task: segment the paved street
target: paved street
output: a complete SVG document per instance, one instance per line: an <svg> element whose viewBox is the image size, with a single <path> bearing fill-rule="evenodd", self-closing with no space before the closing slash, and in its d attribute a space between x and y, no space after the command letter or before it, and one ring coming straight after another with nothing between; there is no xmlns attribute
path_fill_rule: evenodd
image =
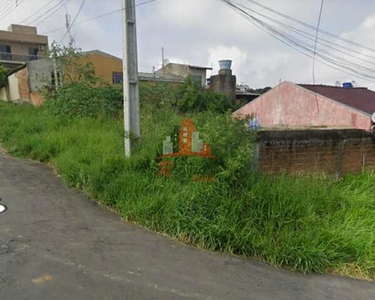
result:
<svg viewBox="0 0 375 300"><path fill-rule="evenodd" d="M117 215L99 207L93 202L85 198L80 192L66 188L50 169L41 164L29 161L10 158L0 154L0 191L1 203L9 209L0 215L0 300L43 299L71 300L100 299L282 299L351 299L371 300L375 299L375 283L323 275L308 276L274 268L256 261L223 254L204 251L190 247L123 221Z"/></svg>

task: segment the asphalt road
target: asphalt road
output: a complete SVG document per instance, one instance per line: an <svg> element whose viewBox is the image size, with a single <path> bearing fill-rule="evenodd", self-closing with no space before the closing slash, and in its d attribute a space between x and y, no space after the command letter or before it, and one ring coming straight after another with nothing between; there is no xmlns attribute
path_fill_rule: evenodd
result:
<svg viewBox="0 0 375 300"><path fill-rule="evenodd" d="M77 191L66 188L49 168L41 164L29 161L10 158L0 154L0 191L1 203L7 206L8 210L0 215L0 300L26 300L59 299L65 300L106 299L287 299L362 299L375 299L375 283L323 275L305 276L301 274L276 269L259 262L228 255L203 251L182 244L123 221L117 215L97 206Z"/></svg>

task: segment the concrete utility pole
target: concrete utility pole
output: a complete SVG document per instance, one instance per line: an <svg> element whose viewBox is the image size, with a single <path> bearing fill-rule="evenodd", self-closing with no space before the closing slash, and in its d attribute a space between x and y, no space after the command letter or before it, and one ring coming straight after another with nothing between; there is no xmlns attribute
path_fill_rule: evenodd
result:
<svg viewBox="0 0 375 300"><path fill-rule="evenodd" d="M122 0L123 16L123 78L124 100L124 117L125 139L125 155L130 158L131 152L131 146L130 133L139 139L141 134L140 127L140 115L139 92L138 70L137 49L136 18L135 0Z"/></svg>
<svg viewBox="0 0 375 300"><path fill-rule="evenodd" d="M165 64L165 60L164 51L164 47L162 47L162 72L164 76L165 70L164 72Z"/></svg>

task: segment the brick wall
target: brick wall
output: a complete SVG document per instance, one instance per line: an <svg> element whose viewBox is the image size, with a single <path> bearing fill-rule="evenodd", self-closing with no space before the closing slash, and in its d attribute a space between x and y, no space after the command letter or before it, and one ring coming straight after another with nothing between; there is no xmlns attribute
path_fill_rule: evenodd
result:
<svg viewBox="0 0 375 300"><path fill-rule="evenodd" d="M286 172L289 173L319 173L334 174L338 176L349 173L358 173L365 169L375 169L375 135L371 133L359 130L344 129L342 130L302 130L268 131L262 131L258 133L257 144L255 155L255 164L258 170L268 173Z"/></svg>
<svg viewBox="0 0 375 300"><path fill-rule="evenodd" d="M27 68L24 68L14 74L18 80L18 87L21 101L30 101L30 93L28 79L28 72Z"/></svg>

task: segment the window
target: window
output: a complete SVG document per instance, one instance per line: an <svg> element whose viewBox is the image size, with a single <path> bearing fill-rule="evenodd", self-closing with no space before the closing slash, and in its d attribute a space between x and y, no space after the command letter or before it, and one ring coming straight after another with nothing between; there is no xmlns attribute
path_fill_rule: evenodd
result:
<svg viewBox="0 0 375 300"><path fill-rule="evenodd" d="M12 60L11 51L11 47L9 46L4 45L0 45L0 60L8 60L8 61Z"/></svg>
<svg viewBox="0 0 375 300"><path fill-rule="evenodd" d="M122 84L123 82L123 73L117 72L113 72L113 84Z"/></svg>
<svg viewBox="0 0 375 300"><path fill-rule="evenodd" d="M30 61L35 60L39 59L38 58L38 53L39 49L37 48L29 48L29 59Z"/></svg>
<svg viewBox="0 0 375 300"><path fill-rule="evenodd" d="M57 71L56 73L57 75L57 82L55 77L55 73L53 70L51 73L51 86L52 88L56 88L62 84L62 73L61 71Z"/></svg>

